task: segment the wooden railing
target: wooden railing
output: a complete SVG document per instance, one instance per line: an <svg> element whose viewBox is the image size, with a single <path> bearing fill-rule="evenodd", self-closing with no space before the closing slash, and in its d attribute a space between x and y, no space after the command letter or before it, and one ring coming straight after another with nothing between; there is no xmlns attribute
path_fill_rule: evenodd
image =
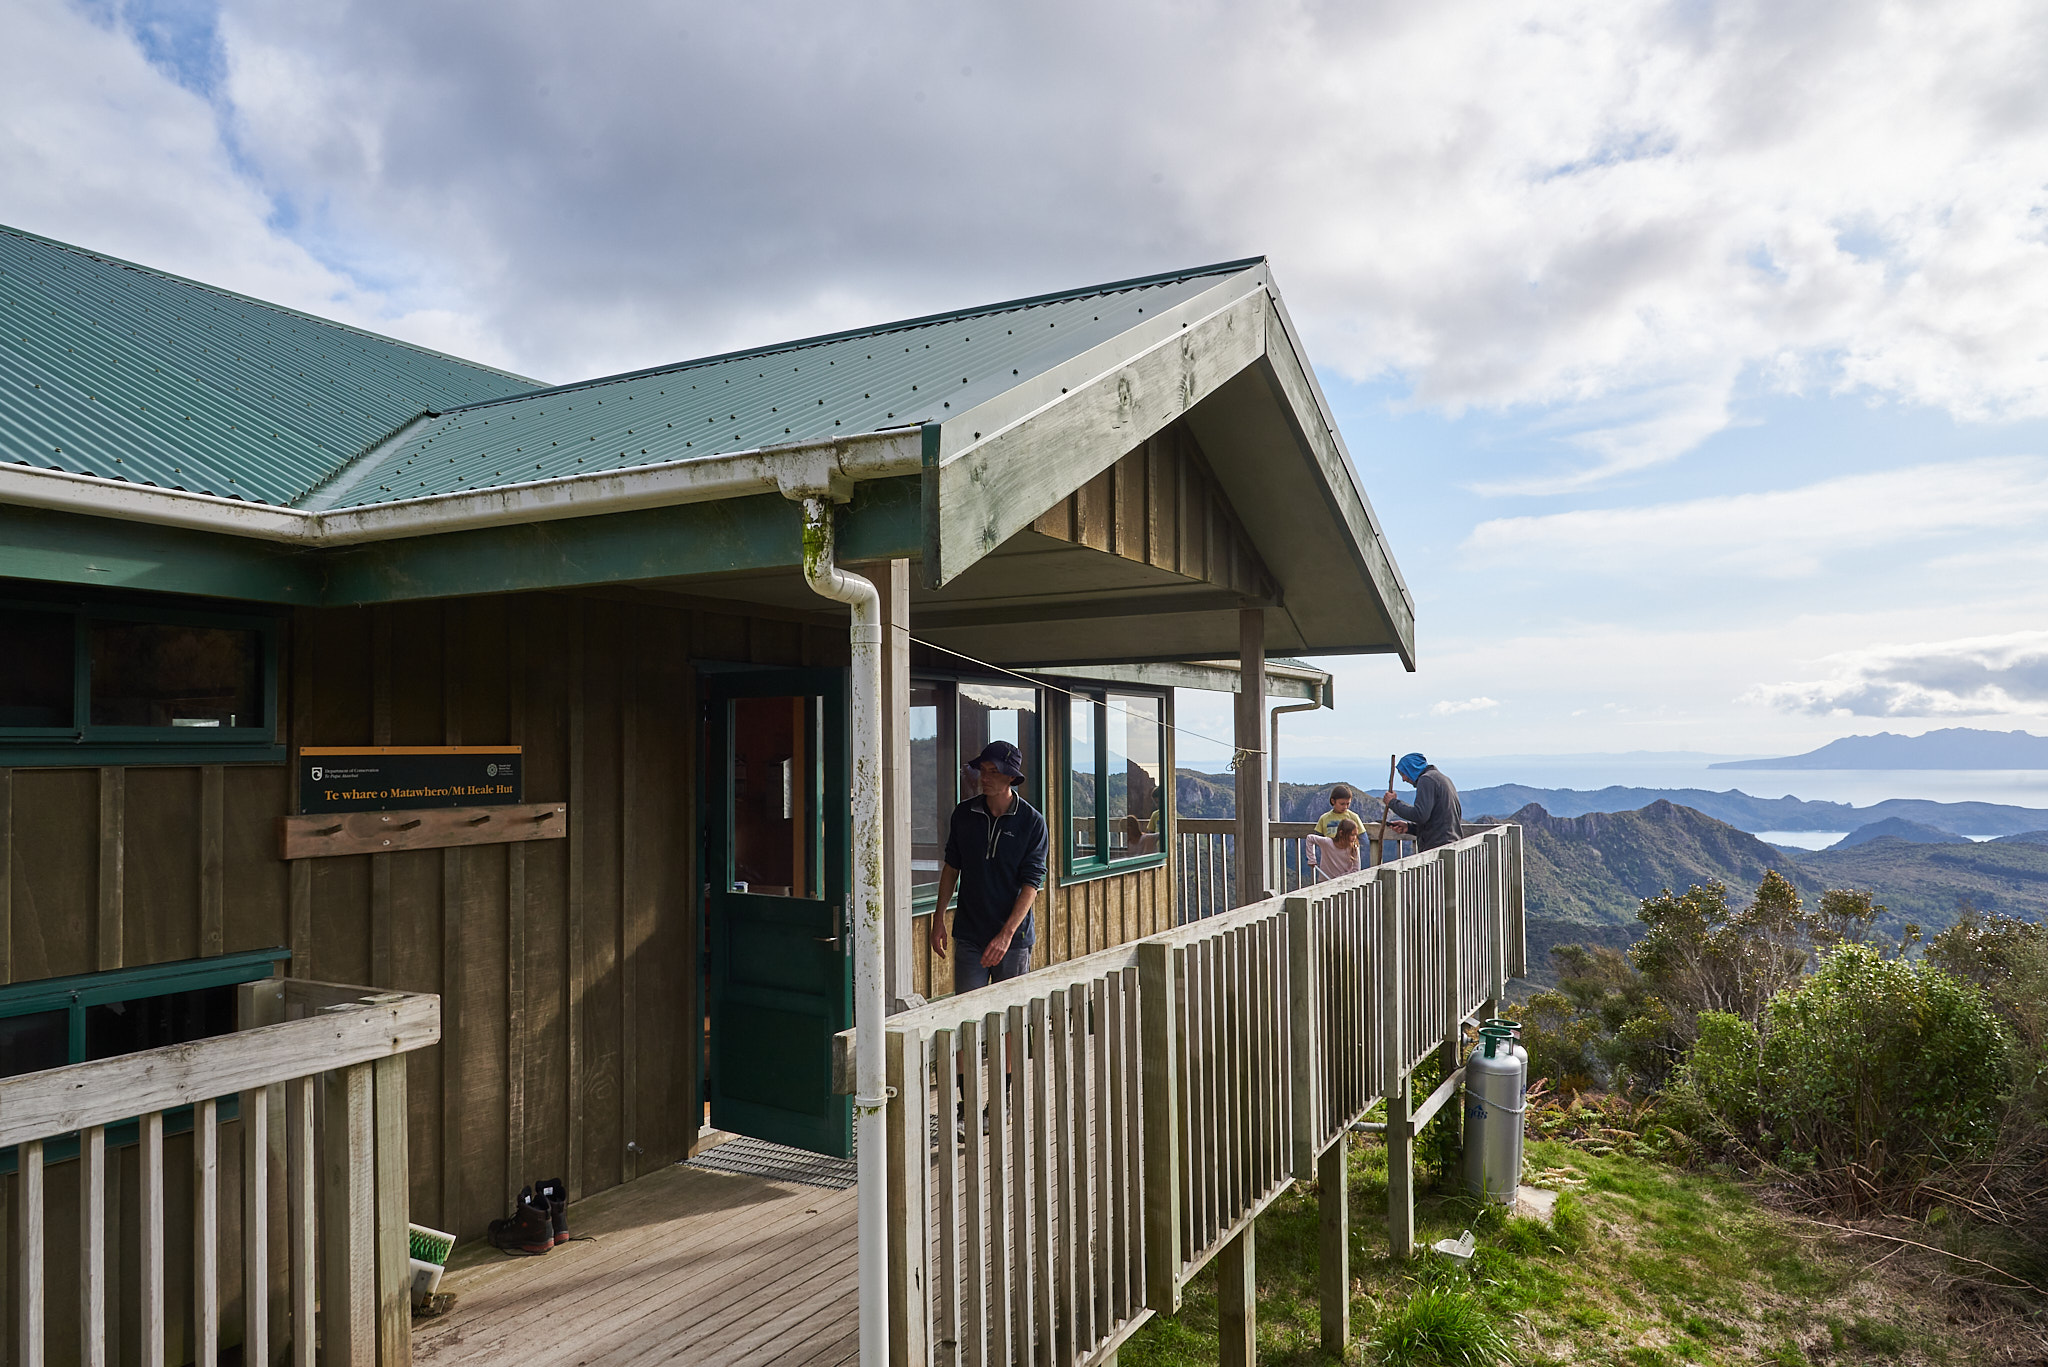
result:
<svg viewBox="0 0 2048 1367"><path fill-rule="evenodd" d="M1231 818L1176 818L1172 824L1175 846L1175 918L1178 925L1216 915L1237 904L1235 885L1235 848L1237 823ZM1268 822L1270 845L1268 865L1275 890L1285 894L1326 880L1312 862L1306 837L1316 830L1313 822ZM1366 826L1361 842L1364 864L1378 864L1414 851L1413 834L1388 834L1379 822Z"/></svg>
<svg viewBox="0 0 2048 1367"><path fill-rule="evenodd" d="M245 1364L396 1364L410 1362L406 1053L440 1040L439 997L272 978L238 988L238 1030L230 1034L0 1080L0 1147L14 1147L17 1169L11 1191L17 1237L10 1252L11 1362L22 1367L67 1360L100 1366L121 1359L118 1337L132 1338L146 1367L175 1362L217 1363L227 1337ZM133 1219L109 1218L109 1154L132 1129L137 1150ZM190 1181L165 1166L167 1118L190 1133ZM222 1192L224 1122L239 1140L239 1191ZM191 1300L175 1308L166 1302L167 1260ZM52 1179L62 1178L63 1200L50 1201ZM118 1275L128 1271L110 1296L110 1268Z"/></svg>
<svg viewBox="0 0 2048 1367"><path fill-rule="evenodd" d="M1348 1235L1343 1230L1342 1138L1372 1105L1387 1102L1392 1243L1404 1257L1412 1248L1412 1197L1407 1170L1415 1134L1452 1094L1457 1073L1419 1108L1411 1105L1409 1073L1433 1051L1457 1052L1461 1023L1498 1000L1523 969L1520 828L1499 826L1446 847L1184 924L1169 931L888 1019L891 1362L951 1366L1104 1363L1151 1314L1176 1308L1188 1279L1221 1256L1226 1362L1244 1361L1251 1317L1250 1231L1259 1213L1296 1180L1321 1173L1326 1213L1327 1334L1342 1345ZM847 1082L851 1035L840 1036L839 1074Z"/></svg>

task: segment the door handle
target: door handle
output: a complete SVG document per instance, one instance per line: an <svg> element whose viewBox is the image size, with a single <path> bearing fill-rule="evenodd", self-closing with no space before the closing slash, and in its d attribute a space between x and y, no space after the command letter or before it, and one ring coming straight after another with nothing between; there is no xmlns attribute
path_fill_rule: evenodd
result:
<svg viewBox="0 0 2048 1367"><path fill-rule="evenodd" d="M832 935L814 938L816 942L830 944L836 953L842 950L842 921L843 908L836 905L832 908Z"/></svg>

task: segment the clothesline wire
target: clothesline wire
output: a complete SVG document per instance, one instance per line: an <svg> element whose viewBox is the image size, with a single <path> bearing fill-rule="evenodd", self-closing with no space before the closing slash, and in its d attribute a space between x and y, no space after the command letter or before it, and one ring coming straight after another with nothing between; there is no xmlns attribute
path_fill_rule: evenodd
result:
<svg viewBox="0 0 2048 1367"><path fill-rule="evenodd" d="M1104 699L1100 699L985 661L964 653L909 634L908 628L899 626L912 642L974 664L1009 676L1036 687L1042 687L1108 709L1111 705ZM1266 755L1265 749L1244 747L1171 723L1164 724L1177 733L1225 747L1233 752L1232 768L1236 768L1239 756ZM1118 707L1127 717L1132 715L1128 708Z"/></svg>

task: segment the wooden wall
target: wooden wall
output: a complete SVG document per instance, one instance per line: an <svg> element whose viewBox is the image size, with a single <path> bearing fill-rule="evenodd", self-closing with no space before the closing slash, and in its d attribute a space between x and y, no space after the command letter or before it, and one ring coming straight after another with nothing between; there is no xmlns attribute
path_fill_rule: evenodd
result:
<svg viewBox="0 0 2048 1367"><path fill-rule="evenodd" d="M725 604L631 595L536 594L297 613L283 671L289 745L522 744L526 752L525 800L570 803L568 839L281 862L274 820L294 809L287 765L0 770L0 982L285 945L296 976L443 994L445 1042L410 1057L413 1218L475 1237L526 1181L560 1175L580 1197L686 1156L700 1125L695 1047L701 1015L692 901L697 875L694 660L843 665L845 629Z"/></svg>
<svg viewBox="0 0 2048 1367"><path fill-rule="evenodd" d="M1183 421L1175 421L1035 520L1032 531L1212 584L1263 601L1277 596L1276 582L1223 495L1197 441Z"/></svg>

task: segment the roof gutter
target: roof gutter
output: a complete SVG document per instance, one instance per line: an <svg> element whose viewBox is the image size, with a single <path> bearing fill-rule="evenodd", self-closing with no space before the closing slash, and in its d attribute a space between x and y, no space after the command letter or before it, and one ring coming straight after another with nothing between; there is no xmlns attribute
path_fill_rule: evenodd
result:
<svg viewBox="0 0 2048 1367"><path fill-rule="evenodd" d="M859 436L801 443L355 508L313 512L203 494L147 487L116 479L0 464L0 503L196 530L315 549L720 500L766 493L827 489L844 498L858 481L919 474L923 467L922 437L915 426Z"/></svg>

